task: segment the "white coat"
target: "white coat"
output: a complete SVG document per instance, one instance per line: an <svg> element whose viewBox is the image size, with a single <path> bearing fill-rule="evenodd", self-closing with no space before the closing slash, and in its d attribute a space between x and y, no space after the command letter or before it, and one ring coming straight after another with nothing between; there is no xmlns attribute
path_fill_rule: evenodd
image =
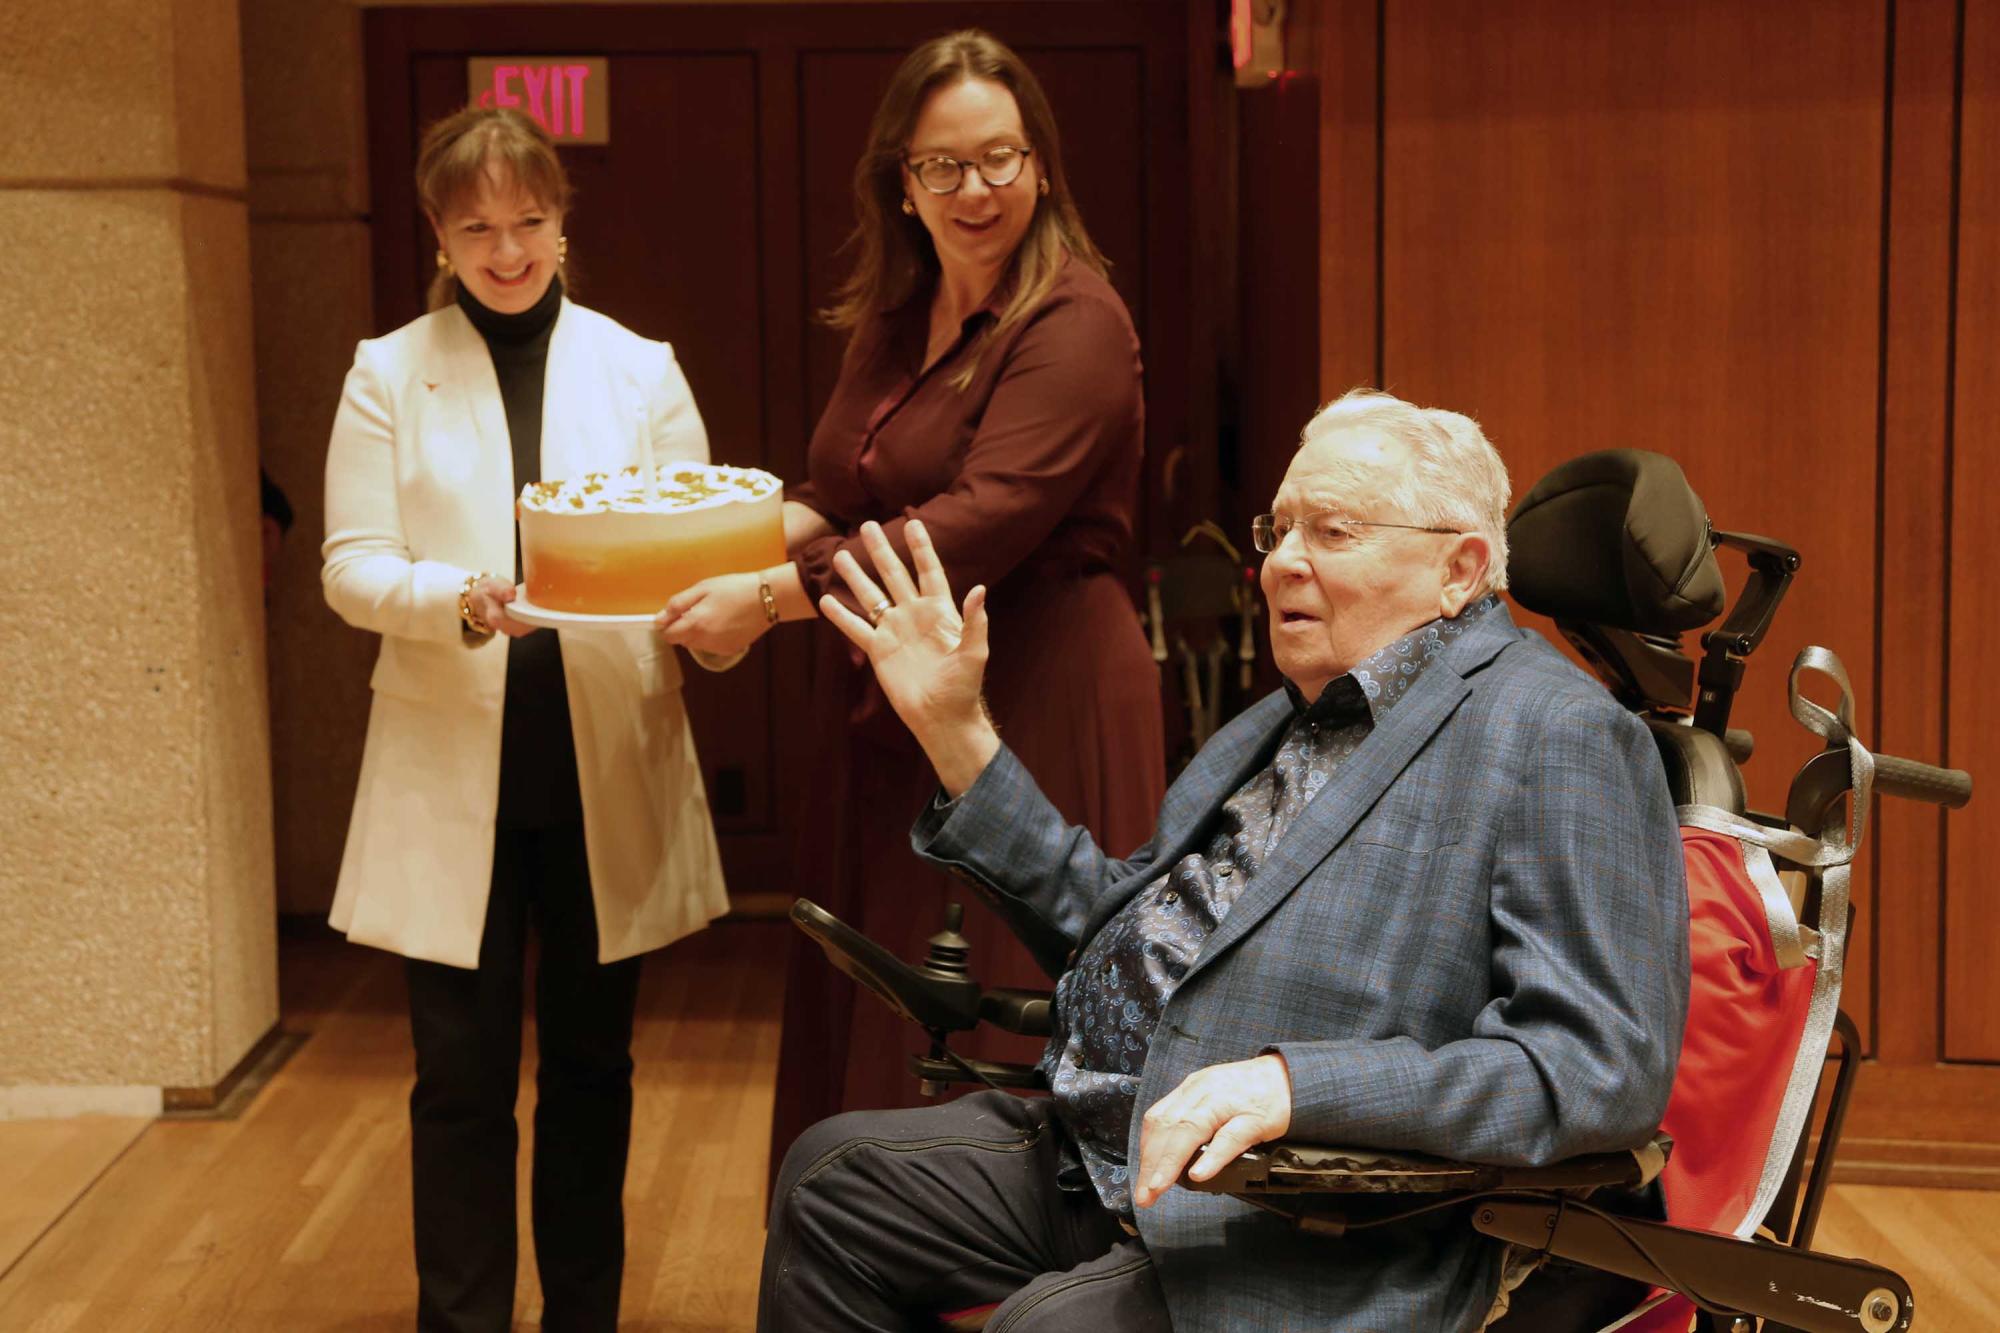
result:
<svg viewBox="0 0 2000 1333"><path fill-rule="evenodd" d="M508 638L466 641L457 602L468 574L513 570L516 479L498 379L483 339L461 310L452 305L358 346L333 428L327 467L323 586L327 602L347 623L382 635L358 789L330 920L353 941L468 969L477 965L491 879ZM717 847L682 701L677 660L646 628L560 632L602 962L661 947L727 910ZM564 298L549 340L540 463L544 479L618 469L638 461L642 414L658 459L707 459L707 435L672 350Z"/></svg>

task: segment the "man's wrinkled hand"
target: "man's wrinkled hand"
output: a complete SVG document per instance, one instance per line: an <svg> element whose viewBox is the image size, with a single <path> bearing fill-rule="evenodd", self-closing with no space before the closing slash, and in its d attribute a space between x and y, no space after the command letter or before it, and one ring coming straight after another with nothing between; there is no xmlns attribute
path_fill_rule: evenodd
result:
<svg viewBox="0 0 2000 1333"><path fill-rule="evenodd" d="M1135 1177L1133 1200L1136 1207L1149 1207L1177 1181L1199 1149L1200 1155L1188 1173L1193 1180L1206 1181L1251 1146L1283 1137L1290 1129L1293 1089L1283 1056L1270 1052L1252 1059L1198 1070L1145 1112L1142 1122L1139 1169Z"/></svg>
<svg viewBox="0 0 2000 1333"><path fill-rule="evenodd" d="M879 524L864 523L860 536L876 572L872 578L845 549L835 555L834 567L865 611L858 616L831 595L821 599L820 612L867 655L885 697L925 750L948 793L955 797L969 785L998 749L998 739L984 711L981 690L989 649L984 587L973 587L961 607L956 605L943 566L923 524L913 519L904 529L915 573L902 563Z"/></svg>

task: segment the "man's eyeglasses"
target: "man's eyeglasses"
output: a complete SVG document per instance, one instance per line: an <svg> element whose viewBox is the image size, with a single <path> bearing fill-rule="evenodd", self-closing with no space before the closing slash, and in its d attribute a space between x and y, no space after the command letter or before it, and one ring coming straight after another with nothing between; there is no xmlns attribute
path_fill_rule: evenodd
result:
<svg viewBox="0 0 2000 1333"><path fill-rule="evenodd" d="M1340 551L1350 545L1359 534L1358 529L1377 528L1404 530L1433 534L1462 535L1462 530L1411 524L1366 521L1350 518L1336 510L1324 510L1296 519L1286 515L1268 513L1255 516L1251 523L1253 544L1256 551L1267 554L1276 550L1296 527L1309 549L1324 552Z"/></svg>
<svg viewBox="0 0 2000 1333"><path fill-rule="evenodd" d="M1010 184L1018 178L1032 149L1025 146L995 146L974 160L957 159L948 155L938 155L907 163L907 167L928 192L938 195L951 195L962 186L965 169L976 169L988 187L1000 187Z"/></svg>

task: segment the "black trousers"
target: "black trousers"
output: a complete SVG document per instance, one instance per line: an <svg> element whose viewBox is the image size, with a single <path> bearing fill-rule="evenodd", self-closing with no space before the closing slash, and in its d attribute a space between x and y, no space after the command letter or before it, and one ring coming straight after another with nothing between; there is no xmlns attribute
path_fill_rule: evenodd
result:
<svg viewBox="0 0 2000 1333"><path fill-rule="evenodd" d="M938 1315L997 1302L988 1333L1093 1329L1122 1332L1169 1329L1165 1303L1149 1256L1090 1192L1063 1191L1056 1184L1060 1130L1048 1101L982 1091L936 1107L845 1113L814 1125L793 1144L778 1176L764 1253L758 1331L935 1329Z"/></svg>
<svg viewBox="0 0 2000 1333"><path fill-rule="evenodd" d="M632 1107L630 1046L641 960L601 965L582 828L571 826L498 832L491 895L477 970L410 959L407 971L417 1077L411 1097L415 1239L421 1330L506 1330L511 1326L517 1253L515 1101L518 1087L526 942L531 923L541 940L535 997L539 1052L532 1177L532 1223L547 1331L614 1330L617 1321L624 1250L622 1199Z"/></svg>

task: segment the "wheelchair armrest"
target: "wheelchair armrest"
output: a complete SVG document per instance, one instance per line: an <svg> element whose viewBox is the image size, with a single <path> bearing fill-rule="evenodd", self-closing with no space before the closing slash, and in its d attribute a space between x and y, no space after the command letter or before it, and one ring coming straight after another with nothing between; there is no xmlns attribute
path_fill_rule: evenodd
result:
<svg viewBox="0 0 2000 1333"><path fill-rule="evenodd" d="M981 1018L981 989L969 977L913 967L809 900L798 898L791 907L791 920L819 944L831 964L876 994L899 1015L932 1031L964 1031L975 1027Z"/></svg>
<svg viewBox="0 0 2000 1333"><path fill-rule="evenodd" d="M1047 1037L1052 1030L1051 992L1002 987L984 989L963 971L963 950L951 964L957 971L908 964L808 899L796 899L790 913L793 923L816 941L832 964L881 998L895 1013L933 1032L966 1031L984 1022L1021 1035Z"/></svg>
<svg viewBox="0 0 2000 1333"><path fill-rule="evenodd" d="M1006 1031L1028 1036L1048 1037L1052 1030L1052 992L996 987L982 992L979 1001L979 1018Z"/></svg>
<svg viewBox="0 0 2000 1333"><path fill-rule="evenodd" d="M1671 1138L1657 1133L1649 1144L1633 1150L1582 1155L1541 1167L1504 1166L1453 1161L1424 1155L1330 1146L1289 1140L1273 1141L1248 1150L1207 1181L1197 1182L1183 1176L1182 1186L1202 1192L1250 1195L1371 1194L1444 1194L1507 1190L1557 1190L1644 1186L1658 1175L1672 1149Z"/></svg>

